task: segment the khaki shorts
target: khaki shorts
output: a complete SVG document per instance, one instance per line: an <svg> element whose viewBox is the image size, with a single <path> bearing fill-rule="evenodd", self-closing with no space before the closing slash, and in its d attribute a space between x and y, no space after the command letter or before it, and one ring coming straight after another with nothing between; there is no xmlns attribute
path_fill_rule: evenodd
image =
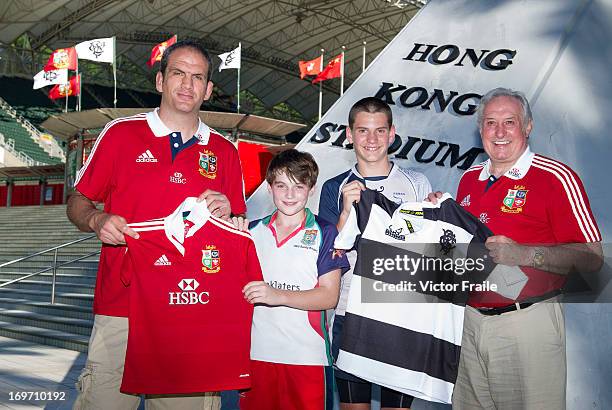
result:
<svg viewBox="0 0 612 410"><path fill-rule="evenodd" d="M78 396L74 404L73 410L124 410L137 409L141 400L141 396L121 393L119 389L121 384L127 344L128 328L128 318L96 315L89 345L88 358L86 365L78 379L76 385ZM220 410L221 402L219 392L209 392L196 395L185 396L181 395L147 396L144 407L148 410L165 410L176 409Z"/></svg>
<svg viewBox="0 0 612 410"><path fill-rule="evenodd" d="M552 301L541 302L524 309L493 316L485 316L472 307L466 306L459 370L452 401L453 410L497 409L502 410L515 410L546 409L563 410L566 406L566 351L564 317L561 304L552 299Z"/></svg>

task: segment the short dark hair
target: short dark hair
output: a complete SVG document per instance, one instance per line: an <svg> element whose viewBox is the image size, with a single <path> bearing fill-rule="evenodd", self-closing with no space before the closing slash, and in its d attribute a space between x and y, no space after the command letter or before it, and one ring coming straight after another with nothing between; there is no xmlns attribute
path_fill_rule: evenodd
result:
<svg viewBox="0 0 612 410"><path fill-rule="evenodd" d="M212 81L212 75L213 67L212 60L208 51L200 44L192 40L182 40L175 43L166 49L163 54L162 57L159 70L164 76L165 74L169 59L172 53L177 50L183 48L189 48L196 51L200 53L204 58L208 65L207 76L207 81Z"/></svg>
<svg viewBox="0 0 612 410"><path fill-rule="evenodd" d="M356 102L352 107L349 112L349 128L353 129L354 124L357 114L361 112L374 113L384 113L387 118L388 127L391 128L393 122L393 118L391 109L389 105L385 102L378 98L372 97L366 97Z"/></svg>
<svg viewBox="0 0 612 410"><path fill-rule="evenodd" d="M267 169L266 176L266 180L271 186L279 174L285 172L289 178L296 182L305 184L311 189L316 183L319 171L318 166L312 155L306 152L301 152L295 149L288 149L277 154L271 161Z"/></svg>

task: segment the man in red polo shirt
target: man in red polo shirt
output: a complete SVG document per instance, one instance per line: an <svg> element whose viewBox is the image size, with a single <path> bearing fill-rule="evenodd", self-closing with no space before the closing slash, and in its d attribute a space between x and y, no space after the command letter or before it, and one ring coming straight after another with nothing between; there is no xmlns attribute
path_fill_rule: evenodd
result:
<svg viewBox="0 0 612 410"><path fill-rule="evenodd" d="M472 292L466 309L459 372L453 396L453 409L515 408L520 409L565 409L566 359L564 313L557 297L570 272L584 273L597 271L603 263L601 237L582 183L577 174L564 164L531 152L527 142L533 125L529 103L522 93L498 87L483 96L477 113L482 141L488 160L467 170L459 183L457 201L490 228L495 235L487 239L486 246L495 263L520 267L529 279L515 301L492 292Z"/></svg>
<svg viewBox="0 0 612 410"><path fill-rule="evenodd" d="M170 214L186 197L195 196L206 200L210 211L216 217L227 218L232 214L242 214L246 211L240 165L236 150L232 144L201 121L198 115L201 104L210 97L213 87L211 80L212 65L209 53L195 42L177 42L165 51L156 80L156 88L162 95L160 107L154 111L112 121L107 125L98 138L87 161L79 172L75 184L76 192L68 199L68 218L82 231L94 231L103 243L95 291L94 306L95 319L89 346L88 360L77 385L80 393L74 408L101 409L137 409L140 397L120 393L128 330L128 289L120 281L120 269L125 251L125 235L135 238L139 235L126 225L131 222L147 220ZM153 399L147 404L154 408L206 408L203 403L212 401L208 396ZM93 201L105 203L103 211L97 209ZM218 407L218 394L213 394L214 405Z"/></svg>

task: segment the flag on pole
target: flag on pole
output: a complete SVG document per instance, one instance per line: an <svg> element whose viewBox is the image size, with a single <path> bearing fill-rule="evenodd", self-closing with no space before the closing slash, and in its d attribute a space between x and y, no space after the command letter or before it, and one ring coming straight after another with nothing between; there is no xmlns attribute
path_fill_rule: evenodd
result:
<svg viewBox="0 0 612 410"><path fill-rule="evenodd" d="M342 53L333 58L323 70L317 76L312 82L313 85L321 81L341 77L342 73Z"/></svg>
<svg viewBox="0 0 612 410"><path fill-rule="evenodd" d="M312 60L306 61L299 61L300 77L302 80L306 76L319 74L321 71L322 59L322 55Z"/></svg>
<svg viewBox="0 0 612 410"><path fill-rule="evenodd" d="M60 69L56 70L46 71L42 70L33 77L34 80L33 89L39 89L46 86L50 85L59 84L64 84L68 82L68 69Z"/></svg>
<svg viewBox="0 0 612 410"><path fill-rule="evenodd" d="M105 38L95 39L79 43L75 47L79 59L89 60L113 64L114 56L114 42L112 37L110 38Z"/></svg>
<svg viewBox="0 0 612 410"><path fill-rule="evenodd" d="M148 67L152 67L156 62L161 61L163 54L167 48L176 43L177 39L176 34L174 36L167 40L156 45L152 50L149 61L147 63Z"/></svg>
<svg viewBox="0 0 612 410"><path fill-rule="evenodd" d="M226 69L240 69L241 65L241 44L235 49L217 56L221 59L221 64L219 67L219 71Z"/></svg>
<svg viewBox="0 0 612 410"><path fill-rule="evenodd" d="M55 99L64 98L68 96L75 96L80 94L80 75L78 76L73 76L68 83L62 84L57 85L50 90L49 95L49 99Z"/></svg>
<svg viewBox="0 0 612 410"><path fill-rule="evenodd" d="M47 63L44 67L44 71L48 71L60 69L66 69L75 70L77 66L77 54L75 48L71 47L72 48L67 48L55 50L51 55Z"/></svg>

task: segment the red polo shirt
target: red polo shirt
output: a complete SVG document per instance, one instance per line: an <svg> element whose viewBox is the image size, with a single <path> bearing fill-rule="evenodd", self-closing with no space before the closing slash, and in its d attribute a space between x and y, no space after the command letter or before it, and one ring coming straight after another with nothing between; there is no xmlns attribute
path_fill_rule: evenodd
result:
<svg viewBox="0 0 612 410"><path fill-rule="evenodd" d="M497 235L504 235L521 244L552 246L565 243L601 242L601 236L591 210L583 184L577 174L567 166L560 162L532 153L528 148L508 172L495 181L489 173L490 160L472 167L465 172L460 181L457 193L457 199L463 207L483 222ZM554 274L528 267L520 267L529 278L517 301L539 296L561 288L565 284L566 276ZM470 296L469 304L476 307L494 307L507 305L515 302L492 292L477 292Z"/></svg>
<svg viewBox="0 0 612 410"><path fill-rule="evenodd" d="M226 195L230 201L233 214L244 213L246 209L244 198L241 170L236 148L230 142L201 122L195 136L198 142L178 152L173 161L171 145L182 138L180 133L172 131L165 126L156 111L114 120L107 125L99 136L85 164L78 174L75 184L77 190L91 200L104 203L104 212L124 217L128 223L155 218L172 212L186 197L199 195L207 189L215 190ZM128 316L128 292L120 280L120 270L126 247L103 245L97 277L94 302L94 313L113 316Z"/></svg>

